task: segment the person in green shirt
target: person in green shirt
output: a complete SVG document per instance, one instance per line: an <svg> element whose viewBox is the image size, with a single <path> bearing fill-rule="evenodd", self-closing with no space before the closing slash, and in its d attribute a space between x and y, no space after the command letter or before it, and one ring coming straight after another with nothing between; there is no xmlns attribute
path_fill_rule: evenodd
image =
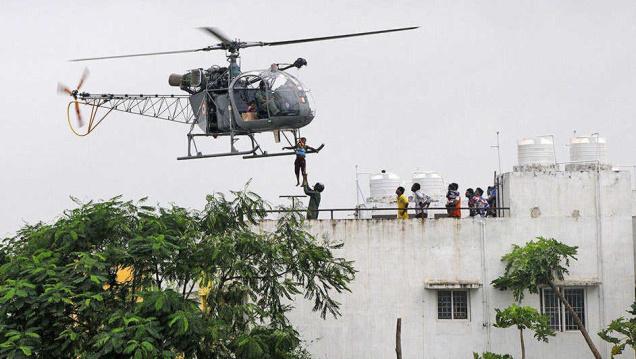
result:
<svg viewBox="0 0 636 359"><path fill-rule="evenodd" d="M324 189L324 185L320 183L316 183L313 189L309 187L309 185L305 183L304 186L304 193L310 197L307 213L307 219L317 219L319 214L318 209L320 204L321 198L321 193Z"/></svg>
<svg viewBox="0 0 636 359"><path fill-rule="evenodd" d="M396 191L397 199L397 204L398 208L397 217L399 219L409 219L409 216L407 210L409 202L408 198L404 195L405 191L404 187L399 186Z"/></svg>
<svg viewBox="0 0 636 359"><path fill-rule="evenodd" d="M256 108L258 113L258 117L261 119L267 118L271 116L278 116L280 112L279 108L275 101L271 98L272 92L267 90L265 83L261 81L258 89L255 94ZM268 91L270 94L268 99Z"/></svg>

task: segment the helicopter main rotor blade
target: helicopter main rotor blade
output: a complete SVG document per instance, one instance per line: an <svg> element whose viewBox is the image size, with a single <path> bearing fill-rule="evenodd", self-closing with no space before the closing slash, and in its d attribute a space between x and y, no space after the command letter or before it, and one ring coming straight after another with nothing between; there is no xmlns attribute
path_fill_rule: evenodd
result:
<svg viewBox="0 0 636 359"><path fill-rule="evenodd" d="M414 27L410 27L391 29L375 31L348 34L320 37L300 39L283 41L269 42L261 42L260 45L254 45L250 44L245 47L258 46L276 46L308 42L321 41L338 39L342 38L362 36L378 34L392 32L404 31L411 30L419 28L419 25Z"/></svg>
<svg viewBox="0 0 636 359"><path fill-rule="evenodd" d="M199 27L199 29L209 34L222 42L222 43L227 44L233 42L230 38L217 28L213 27Z"/></svg>
<svg viewBox="0 0 636 359"><path fill-rule="evenodd" d="M90 61L95 60L114 59L121 58L138 57L147 56L162 55L184 53L190 53L204 51L208 51L220 49L224 47L216 45L217 46L209 46L205 48L186 50L169 51L161 52L147 53L133 54L110 56L101 57L85 58L76 59L68 60L71 62Z"/></svg>

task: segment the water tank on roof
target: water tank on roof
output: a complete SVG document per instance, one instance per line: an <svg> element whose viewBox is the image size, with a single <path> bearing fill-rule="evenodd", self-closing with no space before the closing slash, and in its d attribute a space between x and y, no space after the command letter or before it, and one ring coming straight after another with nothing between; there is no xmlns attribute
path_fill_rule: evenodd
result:
<svg viewBox="0 0 636 359"><path fill-rule="evenodd" d="M390 196L395 196L396 188L400 186L400 177L395 174L382 170L382 172L371 176L369 184L370 186L370 198L377 199Z"/></svg>
<svg viewBox="0 0 636 359"><path fill-rule="evenodd" d="M580 137L575 137L570 140L570 161L580 163L596 163L607 164L608 161L607 156L607 142L605 138L597 136L584 136Z"/></svg>
<svg viewBox="0 0 636 359"><path fill-rule="evenodd" d="M518 141L518 165L521 166L542 165L546 166L555 164L554 140L552 136L540 136L536 137L523 139Z"/></svg>
<svg viewBox="0 0 636 359"><path fill-rule="evenodd" d="M421 187L421 191L425 194L429 196L433 197L445 194L444 180L439 173L431 171L424 171L416 170L413 174L412 179L412 183L419 183Z"/></svg>

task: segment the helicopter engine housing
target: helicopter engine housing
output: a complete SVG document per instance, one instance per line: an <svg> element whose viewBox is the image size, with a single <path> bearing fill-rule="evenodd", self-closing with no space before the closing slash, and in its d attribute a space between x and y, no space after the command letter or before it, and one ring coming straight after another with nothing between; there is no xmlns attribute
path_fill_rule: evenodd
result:
<svg viewBox="0 0 636 359"><path fill-rule="evenodd" d="M205 77L202 69L195 69L187 71L189 72L183 75L174 73L169 75L168 82L170 86L185 88L189 87L194 88L201 86L203 84Z"/></svg>
<svg viewBox="0 0 636 359"><path fill-rule="evenodd" d="M172 73L174 74L170 74L168 80L169 85L175 87L180 87L182 83L184 75L178 74Z"/></svg>

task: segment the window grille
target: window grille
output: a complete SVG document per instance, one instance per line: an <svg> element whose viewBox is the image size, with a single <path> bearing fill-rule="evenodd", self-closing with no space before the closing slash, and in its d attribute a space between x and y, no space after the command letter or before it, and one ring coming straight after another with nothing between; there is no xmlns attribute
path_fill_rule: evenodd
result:
<svg viewBox="0 0 636 359"><path fill-rule="evenodd" d="M438 291L438 319L452 319L452 298L451 291Z"/></svg>
<svg viewBox="0 0 636 359"><path fill-rule="evenodd" d="M453 319L468 319L468 310L467 295L467 291L452 291L453 307Z"/></svg>
<svg viewBox="0 0 636 359"><path fill-rule="evenodd" d="M566 288L564 291L564 295L566 299L573 309L575 313L579 316L584 326L585 326L584 296L584 290L579 288L574 289ZM565 319L565 330L579 330L574 320L574 318L564 307Z"/></svg>
<svg viewBox="0 0 636 359"><path fill-rule="evenodd" d="M548 315L550 319L550 327L554 330L561 330L561 325L560 304L557 296L552 289L547 288L543 290L542 313Z"/></svg>
<svg viewBox="0 0 636 359"><path fill-rule="evenodd" d="M452 319L463 320L468 319L469 308L468 297L468 290L438 290L438 319Z"/></svg>
<svg viewBox="0 0 636 359"><path fill-rule="evenodd" d="M550 320L550 327L557 331L579 330L572 315L567 310L554 291L550 288L543 288L541 298L541 312L549 316ZM585 290L582 288L558 288L570 304L585 326Z"/></svg>

